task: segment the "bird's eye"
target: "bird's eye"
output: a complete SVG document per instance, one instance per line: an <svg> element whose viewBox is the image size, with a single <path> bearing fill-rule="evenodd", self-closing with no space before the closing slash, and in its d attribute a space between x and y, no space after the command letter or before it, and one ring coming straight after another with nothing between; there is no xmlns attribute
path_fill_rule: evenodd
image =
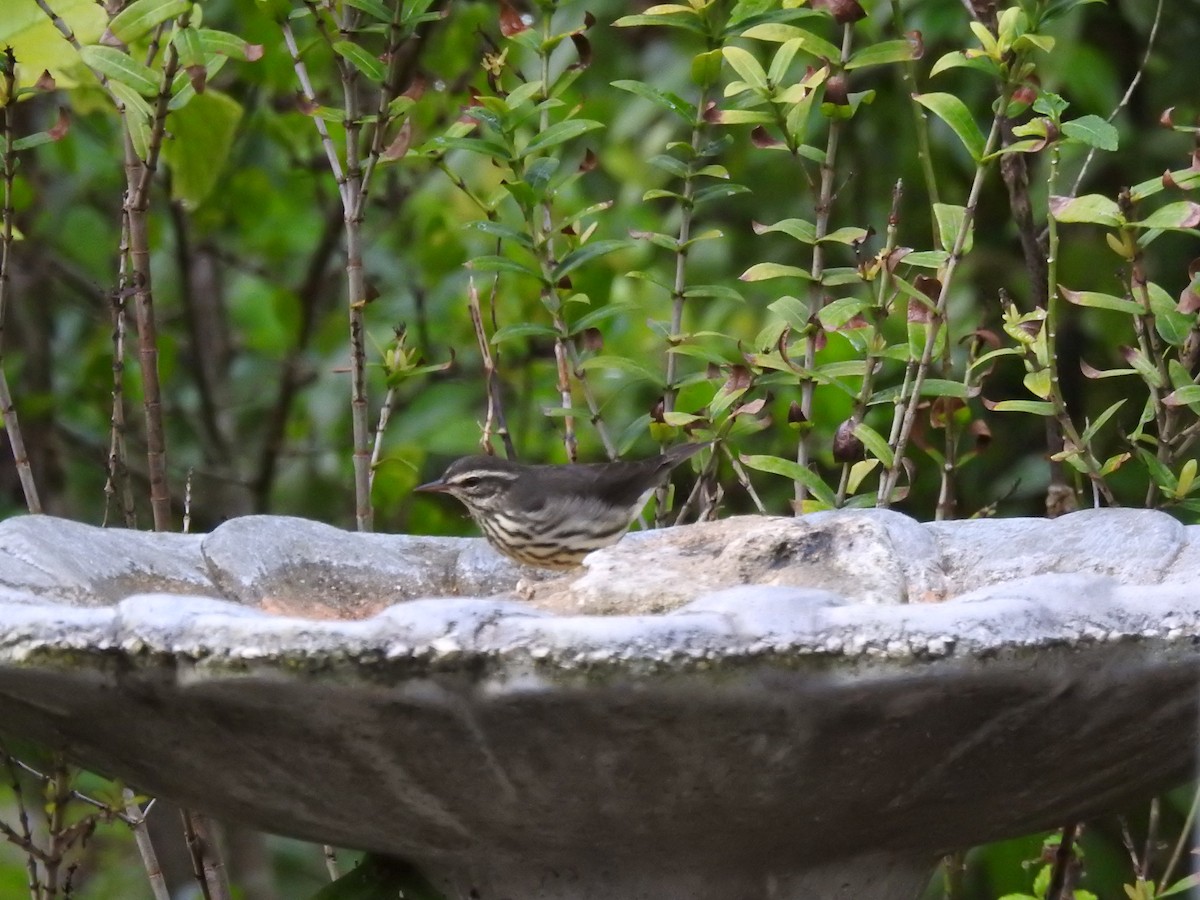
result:
<svg viewBox="0 0 1200 900"><path fill-rule="evenodd" d="M478 476L471 476L461 480L458 486L469 489L476 487L481 483L481 478Z"/></svg>

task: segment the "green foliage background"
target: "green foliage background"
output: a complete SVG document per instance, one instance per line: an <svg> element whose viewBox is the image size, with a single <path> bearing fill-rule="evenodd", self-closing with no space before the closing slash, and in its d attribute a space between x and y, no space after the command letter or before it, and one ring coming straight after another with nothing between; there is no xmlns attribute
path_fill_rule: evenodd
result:
<svg viewBox="0 0 1200 900"><path fill-rule="evenodd" d="M803 378L769 361L771 339L804 331L780 298L809 296L804 283L739 277L761 262L810 268L812 249L760 225L818 214L820 169L810 154L782 151L748 126L701 122L696 133L716 148L697 187L718 187L710 202L696 205L686 257L686 285L710 287L685 302L682 332L671 332L671 285L680 256L645 235L675 235L689 211L668 194L679 191L692 125L646 97L664 91L694 105L706 88L694 76L699 53L739 46L768 66L777 45L650 24L614 28L615 19L646 8L609 0L530 5L528 10L460 0L432 7L447 14L418 25L404 52L408 105L401 158L380 162L363 221L368 377L372 422L388 386L396 392L372 495L379 531L468 533L461 511L409 493L448 459L477 449L488 394L467 304L471 278L499 328L489 327L507 421L522 459L565 460L555 339L566 334L581 362L571 374L581 460L604 458L603 428L621 453L649 454L663 441L722 432L735 456L794 459L801 432L808 435L816 473L836 486L835 433L854 414L853 394L821 382L809 421L798 427L791 407L803 400ZM149 221L170 479L178 517L189 477L191 525L200 531L230 516L256 512L292 513L350 527L353 521L343 209L313 121L324 118L337 144L343 137L335 56L301 3L212 0L194 7L192 20L262 47L261 59L225 62L193 100L172 113ZM65 106L68 132L20 154L13 203L21 240L14 244L3 359L47 511L91 522L120 519L106 484L112 398L112 299L119 275L122 125L103 92L31 0L7 0L0 45L14 44L22 84L51 68L58 90L37 92L14 109L19 135L50 129ZM898 245L933 252L941 240L920 162L914 90L957 95L986 134L998 84L968 67L928 75L943 54L979 47L962 0L869 3L854 30L855 50L919 33L923 51L906 82L900 60L849 72L849 92L874 92L841 126L829 228L871 229L866 242L828 244L828 267L865 265L883 246L897 181L904 185L895 220ZM1169 106L1175 123L1196 122L1200 2L1172 2L1151 45L1154 3L1029 3L1028 9L1066 8L1041 31L1054 47L1034 54L1033 84L1070 102L1068 118L1110 115L1139 71L1142 79L1115 119L1119 149L1099 153L1080 192L1106 196L1190 164L1195 135L1158 123ZM960 443L956 513L1042 514L1050 472L1042 417L988 410L982 400L1029 399L1017 359L999 358L995 369L953 414ZM980 193L973 238L950 290L946 379L962 379L970 338L983 328L1014 347L1002 326L1002 292L1027 310L1034 294L1004 184L993 164ZM1131 449L1146 387L1132 378L1084 379L1079 367L1121 368L1137 339L1130 315L1066 305L1059 311L1057 356L1065 404L1080 427L1122 398L1133 397L1094 438L1099 461ZM1094 223L1061 226L1057 281L1073 290L1123 295L1126 265ZM1148 277L1174 299L1195 282L1196 232L1193 225L1164 231L1144 260ZM931 161L942 203L964 205L977 166L949 128L929 117ZM536 239L548 229L560 255L621 241L546 285L513 270L529 264L519 238ZM939 429L929 421L926 444L912 450L912 489L899 507L927 519L937 512ZM128 459L141 525L147 524L138 360L131 348L122 378L129 414ZM562 104L495 129L488 102L549 73ZM526 155L504 163L494 138L506 128L518 151L553 122L595 122L544 152L554 171L540 187ZM1141 503L1149 482L1177 483L1184 471L1125 465L1108 477L1121 502ZM86 45L99 40L106 14L86 0L52 3ZM279 21L293 21L321 108L303 102ZM748 476L769 513L790 512L791 479L753 470ZM832 327L822 334L817 361L830 366L861 359L861 347ZM704 96L723 111L750 107L729 86L739 75L717 54L718 78ZM977 897L1029 888L985 862L971 870ZM546 57L501 26L523 12L534 31L566 35ZM755 509L728 457L716 472L726 490L722 514ZM1047 152L1027 156L1035 220L1045 224ZM795 5L763 1L711 5L712 16L774 14ZM890 346L904 348L910 336L901 303L880 324ZM830 118L815 108L802 143L816 152L828 147ZM1070 185L1089 148L1064 145L1060 186ZM800 23L837 45L841 27L824 13ZM854 278L822 288L827 300L871 294ZM25 508L14 475L4 472L3 514ZM886 436L892 406L870 406L864 421ZM549 209L555 228L523 213L518 176L523 176L529 209ZM903 360L894 356L881 369L881 387L902 381ZM821 62L801 53L787 72L796 81ZM379 34L363 31L367 70L378 58ZM665 393L674 393L676 416L657 416ZM671 385L665 375L672 347L680 369ZM569 230L557 226L578 211L589 211ZM762 400L729 423L729 409ZM1111 859L1113 841L1092 856Z"/></svg>

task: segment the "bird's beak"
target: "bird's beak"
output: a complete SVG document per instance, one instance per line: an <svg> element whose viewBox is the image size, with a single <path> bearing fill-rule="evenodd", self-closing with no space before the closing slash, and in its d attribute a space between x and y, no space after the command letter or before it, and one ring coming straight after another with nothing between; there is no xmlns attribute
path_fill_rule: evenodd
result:
<svg viewBox="0 0 1200 900"><path fill-rule="evenodd" d="M449 487L440 479L417 486L413 490L416 492L441 493L445 493L449 491Z"/></svg>

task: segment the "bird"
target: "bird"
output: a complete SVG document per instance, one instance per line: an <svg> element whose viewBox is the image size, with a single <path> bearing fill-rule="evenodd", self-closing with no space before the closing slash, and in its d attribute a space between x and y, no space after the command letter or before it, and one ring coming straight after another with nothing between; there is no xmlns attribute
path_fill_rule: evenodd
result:
<svg viewBox="0 0 1200 900"><path fill-rule="evenodd" d="M489 456L469 456L454 460L437 480L417 486L415 491L449 494L464 504L493 548L516 562L545 569L566 570L580 565L586 554L619 541L655 489L666 481L671 470L708 445L700 442L673 446L660 455L642 460L584 464L525 464Z"/></svg>

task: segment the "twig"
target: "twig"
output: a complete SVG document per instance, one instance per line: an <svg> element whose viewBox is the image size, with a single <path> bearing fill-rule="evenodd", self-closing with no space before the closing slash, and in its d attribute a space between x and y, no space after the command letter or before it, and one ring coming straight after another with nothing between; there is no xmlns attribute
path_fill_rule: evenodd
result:
<svg viewBox="0 0 1200 900"><path fill-rule="evenodd" d="M13 455L18 476L29 512L41 513L42 506L3 363L3 343L9 279L10 248L13 242L13 189L16 165L15 134L12 111L16 101L15 56L11 46L4 49L3 71L4 93L3 120L3 221L0 233L0 411Z"/></svg>
<svg viewBox="0 0 1200 900"><path fill-rule="evenodd" d="M326 868L331 881L335 881L340 877L340 873L336 853L336 849L331 845L325 844L322 847Z"/></svg>
<svg viewBox="0 0 1200 900"><path fill-rule="evenodd" d="M893 464L881 481L879 505L885 508L890 505L919 408L919 399L930 365L953 281L953 276L962 257L967 235L973 221L986 170L985 163L979 162L969 192L961 224L943 274L941 287L933 315L929 324L921 358L913 373L910 393L902 395L907 398L898 433L892 446L895 456ZM1002 114L997 114L994 118L982 155L985 159L995 148L1000 134ZM1007 106L1007 91L997 107L1002 111Z"/></svg>
<svg viewBox="0 0 1200 900"><path fill-rule="evenodd" d="M1046 895L1046 900L1067 900L1070 888L1068 875L1073 859L1073 847L1078 827L1076 823L1069 823L1063 827L1058 846L1056 850L1050 881Z"/></svg>
<svg viewBox="0 0 1200 900"><path fill-rule="evenodd" d="M516 453L507 425L497 374L498 351L493 352L485 330L478 292L472 274L468 278L468 305L475 336L480 351L484 371L487 399L485 418L480 443L485 452L491 453L491 437L494 429L503 442L507 459L516 459ZM493 279L489 302L492 311L494 332L495 296L498 279Z"/></svg>
<svg viewBox="0 0 1200 900"><path fill-rule="evenodd" d="M1164 0L1157 0L1155 14L1144 54L1137 70L1121 99L1107 117L1109 124L1113 121L1121 109L1128 105L1145 72L1154 48L1160 24L1164 4ZM1068 196L1075 197L1095 156L1097 148L1093 145L1088 152Z"/></svg>
<svg viewBox="0 0 1200 900"><path fill-rule="evenodd" d="M820 169L821 174L819 194L816 205L815 238L810 273L811 281L803 364L805 371L811 373L816 367L817 336L814 332L818 315L824 303L824 295L821 284L825 266L822 239L826 236L834 197L833 182L842 125L842 120L833 117L830 121L825 154ZM811 376L806 376L801 384L801 412L805 421L812 421L815 383ZM804 432L797 446L796 462L806 469L810 464L810 430ZM854 28L848 21L843 27L840 61L842 67L850 59ZM794 484L794 510L797 515L809 493L803 482L797 480Z"/></svg>
<svg viewBox="0 0 1200 900"><path fill-rule="evenodd" d="M148 809L144 811L139 808L132 790L124 788L121 793L125 804L125 812L131 821L130 826L155 900L170 900L170 895L145 820Z"/></svg>

